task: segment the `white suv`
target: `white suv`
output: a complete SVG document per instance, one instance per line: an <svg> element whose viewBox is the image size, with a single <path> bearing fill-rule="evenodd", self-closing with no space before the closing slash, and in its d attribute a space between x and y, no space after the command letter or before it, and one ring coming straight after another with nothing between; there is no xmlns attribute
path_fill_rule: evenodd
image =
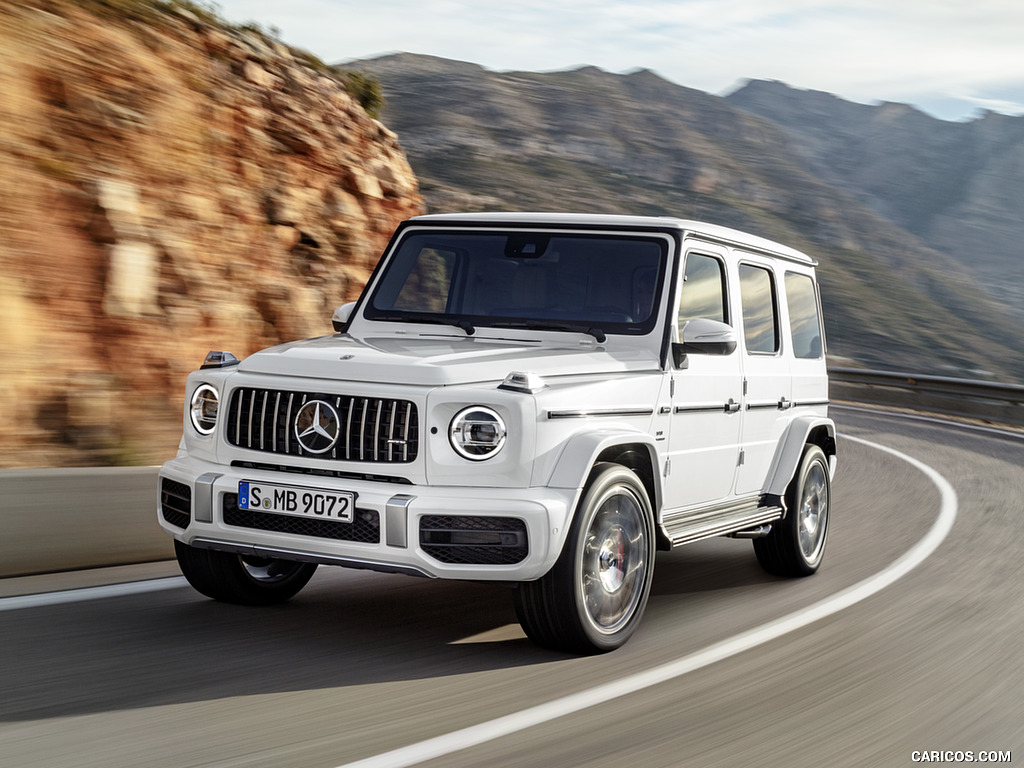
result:
<svg viewBox="0 0 1024 768"><path fill-rule="evenodd" d="M581 653L608 651L625 643L640 621L651 586L655 551L719 535L752 539L757 558L772 574L811 575L821 563L827 537L836 449L835 426L829 418L823 330L813 259L785 246L716 226L669 218L555 214L464 214L414 217L400 225L358 302L339 307L334 316L336 334L277 346L243 360L218 351L188 378L181 448L160 470L158 517L173 538L182 572L199 592L220 600L261 605L289 599L304 586L319 563L433 577L513 582L517 614L527 635L544 646Z"/></svg>

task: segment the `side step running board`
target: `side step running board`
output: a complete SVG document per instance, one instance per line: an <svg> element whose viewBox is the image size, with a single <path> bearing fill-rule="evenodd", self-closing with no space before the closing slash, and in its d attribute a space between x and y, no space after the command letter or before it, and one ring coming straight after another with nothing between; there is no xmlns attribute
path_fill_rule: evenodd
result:
<svg viewBox="0 0 1024 768"><path fill-rule="evenodd" d="M776 506L757 506L722 514L707 516L693 517L664 521L661 526L665 538L675 547L708 538L730 535L740 538L757 538L767 535L770 531L772 522L779 520L783 517L783 508Z"/></svg>

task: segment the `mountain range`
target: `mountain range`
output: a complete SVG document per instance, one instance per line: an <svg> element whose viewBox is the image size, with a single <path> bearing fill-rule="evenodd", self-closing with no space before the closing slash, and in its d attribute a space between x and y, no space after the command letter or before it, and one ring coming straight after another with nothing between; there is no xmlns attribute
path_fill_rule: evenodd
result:
<svg viewBox="0 0 1024 768"><path fill-rule="evenodd" d="M555 210L680 216L735 227L797 247L818 258L832 363L958 376L1024 380L1024 343L1016 331L1024 317L1024 262L1017 246L1024 232L1021 166L1024 162L1024 119L989 114L969 123L947 123L900 104L863 105L773 82L751 81L724 98L675 84L646 69L617 75L590 66L558 72L493 72L474 64L411 54L396 54L344 64L378 78L386 101L381 119L399 135L429 210Z"/></svg>

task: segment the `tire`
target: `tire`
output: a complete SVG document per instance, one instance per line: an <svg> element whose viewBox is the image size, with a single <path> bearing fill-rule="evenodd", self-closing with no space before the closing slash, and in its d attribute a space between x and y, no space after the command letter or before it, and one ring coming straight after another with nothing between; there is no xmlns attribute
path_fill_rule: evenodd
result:
<svg viewBox="0 0 1024 768"><path fill-rule="evenodd" d="M516 590L516 613L527 636L540 645L556 650L584 654L609 652L623 645L638 627L647 602L653 575L655 544L653 512L645 488L635 473L621 465L603 463L595 467L577 509L560 557L549 573L535 581L521 583Z"/></svg>
<svg viewBox="0 0 1024 768"><path fill-rule="evenodd" d="M284 602L299 592L310 580L317 568L316 564L285 560L250 557L231 553L192 547L175 540L175 550L180 569L190 584L203 595L224 602L247 605L269 605Z"/></svg>
<svg viewBox="0 0 1024 768"><path fill-rule="evenodd" d="M764 538L753 540L755 553L762 567L772 574L788 577L801 577L811 575L817 571L823 559L829 526L831 493L827 457L817 445L809 444L805 449L799 469L786 491L787 514L783 520L773 524L771 532Z"/></svg>

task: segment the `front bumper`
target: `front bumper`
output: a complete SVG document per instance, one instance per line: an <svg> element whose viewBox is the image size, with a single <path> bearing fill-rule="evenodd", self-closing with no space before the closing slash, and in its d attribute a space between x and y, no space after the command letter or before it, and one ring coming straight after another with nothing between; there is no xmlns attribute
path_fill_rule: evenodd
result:
<svg viewBox="0 0 1024 768"><path fill-rule="evenodd" d="M527 488L507 489L422 486L317 475L295 474L219 465L180 456L162 465L158 486L158 521L165 531L184 544L238 553L452 579L495 581L524 581L538 578L552 567L561 549L578 489ZM239 481L296 486L317 490L355 492L355 519L351 524L304 517L238 510L237 497Z"/></svg>

